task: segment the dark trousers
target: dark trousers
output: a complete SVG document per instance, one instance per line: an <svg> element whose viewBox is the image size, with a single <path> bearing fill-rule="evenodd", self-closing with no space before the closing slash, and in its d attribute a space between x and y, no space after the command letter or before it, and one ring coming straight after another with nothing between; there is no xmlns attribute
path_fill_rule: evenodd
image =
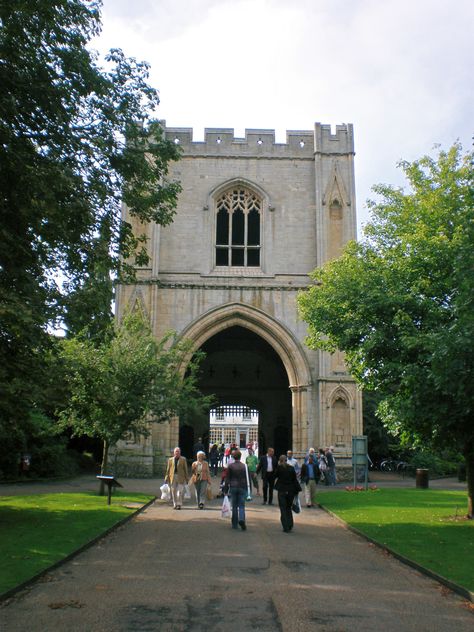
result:
<svg viewBox="0 0 474 632"><path fill-rule="evenodd" d="M273 494L275 478L275 472L268 472L262 477L263 495L263 499L265 503L268 499L268 503L272 503L273 499Z"/></svg>
<svg viewBox="0 0 474 632"><path fill-rule="evenodd" d="M291 530L293 526L293 518L292 505L295 494L291 492L278 491L278 500L280 511L280 517L282 526L284 531L286 532Z"/></svg>

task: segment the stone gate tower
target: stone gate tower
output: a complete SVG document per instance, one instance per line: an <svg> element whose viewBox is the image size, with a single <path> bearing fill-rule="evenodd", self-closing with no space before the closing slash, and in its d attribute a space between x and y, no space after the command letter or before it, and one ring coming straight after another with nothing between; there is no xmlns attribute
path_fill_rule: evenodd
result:
<svg viewBox="0 0 474 632"><path fill-rule="evenodd" d="M328 260L337 257L346 241L357 238L354 181L354 149L352 125L338 125L333 135L330 126L316 123L313 131L288 131L286 143L275 143L275 131L248 129L244 138L235 138L233 129L206 129L204 142L193 142L191 128L165 128L166 136L182 147L182 159L171 166L171 176L183 184L174 221L169 227L149 226L150 267L138 271L137 284L119 287L117 298L117 317L138 304L149 317L155 334L160 337L171 328L207 353L202 369L201 390L216 395L219 405L245 405L259 413L259 447L275 446L277 454L292 447L297 455L313 447L334 445L339 466L350 463L351 435L362 433L361 397L351 376L347 373L342 354L311 351L305 346L306 326L297 316L296 295L310 283L308 273ZM168 423L154 426L151 435L138 443L124 442L116 449L116 472L149 476L159 473L164 459L176 445L188 445L199 436L208 437L209 419L185 420L175 419Z"/></svg>

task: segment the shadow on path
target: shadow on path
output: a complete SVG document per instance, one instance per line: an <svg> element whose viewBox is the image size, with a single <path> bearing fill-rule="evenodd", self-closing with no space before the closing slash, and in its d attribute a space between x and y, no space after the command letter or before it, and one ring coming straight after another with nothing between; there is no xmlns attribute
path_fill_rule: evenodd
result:
<svg viewBox="0 0 474 632"><path fill-rule="evenodd" d="M229 521L220 518L220 500L215 500L202 512L190 505L177 512L159 500L133 520L4 605L0 611L0 629L10 632L23 630L109 632L113 631L226 632L231 628L291 632L306 630L339 632L350 631L463 632L473 630L474 618L466 603L433 581L406 567L347 530L320 509L305 509L296 517L294 533L282 533L277 506L264 506L256 499L247 505L248 528L246 532L231 530Z"/></svg>

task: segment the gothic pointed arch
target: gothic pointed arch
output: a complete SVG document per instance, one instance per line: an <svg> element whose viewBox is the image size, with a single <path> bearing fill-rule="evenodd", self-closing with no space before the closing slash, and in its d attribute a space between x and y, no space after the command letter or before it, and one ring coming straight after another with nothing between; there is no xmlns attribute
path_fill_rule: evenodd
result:
<svg viewBox="0 0 474 632"><path fill-rule="evenodd" d="M143 294L142 287L136 286L133 290L129 299L128 306L128 311L131 313L138 311L150 322L150 314L145 302L145 299Z"/></svg>
<svg viewBox="0 0 474 632"><path fill-rule="evenodd" d="M263 200L265 207L272 208L270 197L266 190L256 183L244 177L237 177L225 180L209 191L208 200L209 208L217 200L220 195L230 189L237 187L244 187L254 192Z"/></svg>
<svg viewBox="0 0 474 632"><path fill-rule="evenodd" d="M180 333L180 337L186 338L193 341L193 352L198 349L210 338L221 331L234 326L239 326L249 329L265 340L278 354L287 372L290 388L307 386L311 385L311 373L308 361L299 341L294 336L283 324L259 309L243 303L229 303L210 310L191 323Z"/></svg>
<svg viewBox="0 0 474 632"><path fill-rule="evenodd" d="M337 399L341 399L346 403L348 407L352 407L354 404L353 400L353 396L351 392L340 383L329 395L328 400L328 406L332 406Z"/></svg>
<svg viewBox="0 0 474 632"><path fill-rule="evenodd" d="M327 444L335 446L339 448L349 449L351 442L351 438L355 431L354 406L353 396L350 391L340 384L331 392L328 398L329 420L327 431Z"/></svg>
<svg viewBox="0 0 474 632"><path fill-rule="evenodd" d="M336 159L333 163L327 183L323 199L323 205L326 205L330 207L334 207L338 206L341 208L350 206L350 197L349 197L341 175L339 171L338 163Z"/></svg>
<svg viewBox="0 0 474 632"><path fill-rule="evenodd" d="M325 194L323 198L323 204L328 209L326 218L327 226L327 256L329 260L338 258L342 253L344 244L347 240L347 235L345 226L347 218L346 210L350 204L350 199L345 188L343 180L339 171L337 160L334 160L330 176L327 183Z"/></svg>

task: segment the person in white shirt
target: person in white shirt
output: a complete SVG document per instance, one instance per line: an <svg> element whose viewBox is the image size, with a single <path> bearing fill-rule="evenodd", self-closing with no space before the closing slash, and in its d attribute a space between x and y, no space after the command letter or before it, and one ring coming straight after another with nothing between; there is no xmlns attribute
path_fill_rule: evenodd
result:
<svg viewBox="0 0 474 632"><path fill-rule="evenodd" d="M269 447L266 455L260 457L257 469L257 473L261 472L263 493L263 504L267 504L267 499L270 506L273 501L273 493L277 464L277 460L274 454L274 448Z"/></svg>
<svg viewBox="0 0 474 632"><path fill-rule="evenodd" d="M287 453L287 464L292 466L295 470L298 480L299 478L301 469L299 463L297 459L293 457L293 453L292 450L288 450Z"/></svg>

